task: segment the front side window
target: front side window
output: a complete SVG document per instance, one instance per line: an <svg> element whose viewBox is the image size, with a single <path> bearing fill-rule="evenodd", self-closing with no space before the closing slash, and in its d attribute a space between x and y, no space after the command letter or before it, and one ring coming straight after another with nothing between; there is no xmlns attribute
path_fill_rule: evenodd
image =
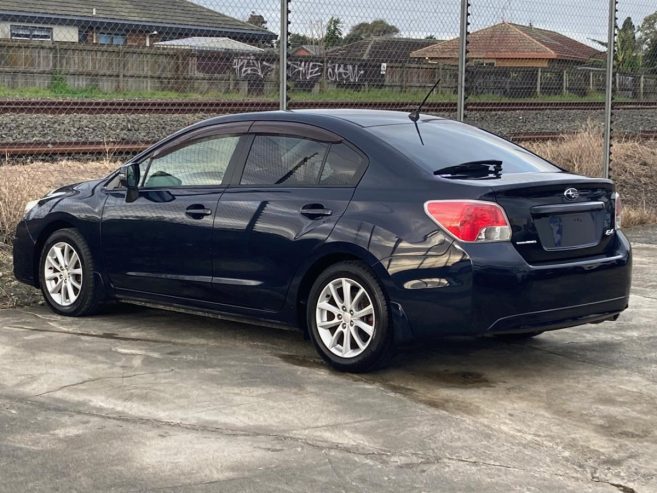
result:
<svg viewBox="0 0 657 493"><path fill-rule="evenodd" d="M176 147L171 150L152 159L142 186L147 188L162 187L199 186L213 186L222 185L226 171L239 142L240 136L210 136L193 142L183 147Z"/></svg>
<svg viewBox="0 0 657 493"><path fill-rule="evenodd" d="M29 26L15 25L11 25L10 30L11 39L30 40L34 40L51 41L53 37L53 29L49 27Z"/></svg>
<svg viewBox="0 0 657 493"><path fill-rule="evenodd" d="M280 135L256 135L253 142L240 183L242 185L251 185L306 186L318 184L322 166L329 148L329 144L304 138Z"/></svg>

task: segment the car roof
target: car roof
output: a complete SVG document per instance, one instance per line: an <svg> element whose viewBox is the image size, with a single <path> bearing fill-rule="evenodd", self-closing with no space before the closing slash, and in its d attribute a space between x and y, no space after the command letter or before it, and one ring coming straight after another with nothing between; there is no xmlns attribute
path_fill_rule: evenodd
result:
<svg viewBox="0 0 657 493"><path fill-rule="evenodd" d="M293 110L292 113L305 114L330 117L342 119L363 127L409 123L409 112L385 110L357 109L309 109L307 110ZM430 115L422 114L420 120L439 119L443 118Z"/></svg>
<svg viewBox="0 0 657 493"><path fill-rule="evenodd" d="M234 121L256 120L289 121L303 123L313 123L320 124L324 122L340 120L365 128L374 126L410 123L409 112L382 110L360 109L298 109L300 110L254 112L220 116L199 123L204 125ZM439 120L445 120L433 115L421 114L420 121Z"/></svg>

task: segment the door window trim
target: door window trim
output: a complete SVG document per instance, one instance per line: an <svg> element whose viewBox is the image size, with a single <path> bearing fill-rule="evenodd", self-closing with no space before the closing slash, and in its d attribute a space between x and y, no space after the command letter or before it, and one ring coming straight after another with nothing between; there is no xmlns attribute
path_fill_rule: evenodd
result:
<svg viewBox="0 0 657 493"><path fill-rule="evenodd" d="M142 156L137 156L126 164L146 165L140 181L139 190L151 191L166 190L180 190L189 189L193 190L216 189L222 190L227 188L231 183L235 170L243 168L243 162L246 158L244 151L245 140L249 140L249 130L254 121L241 121L216 124L188 131L179 135L172 136L164 140L147 154ZM153 159L169 149L173 152L176 147L182 147L206 136L238 136L240 139L234 152L223 179L221 185L186 185L166 187L142 187L149 170ZM126 187L106 188L115 179L120 170L116 170L105 182L104 188L112 192L126 192Z"/></svg>

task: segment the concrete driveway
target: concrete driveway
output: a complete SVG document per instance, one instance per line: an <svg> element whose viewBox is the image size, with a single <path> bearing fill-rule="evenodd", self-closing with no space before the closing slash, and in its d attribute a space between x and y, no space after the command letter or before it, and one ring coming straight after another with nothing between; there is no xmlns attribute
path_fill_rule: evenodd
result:
<svg viewBox="0 0 657 493"><path fill-rule="evenodd" d="M96 318L71 320L55 316L44 308L0 311L0 491L96 491L100 490L243 491L512 491L633 492L657 491L657 278L653 271L657 258L656 246L635 244L635 278L631 308L617 322L558 331L525 343L505 343L493 340L451 340L405 352L394 359L391 369L364 376L341 375L326 368L300 334L127 306L116 307Z"/></svg>

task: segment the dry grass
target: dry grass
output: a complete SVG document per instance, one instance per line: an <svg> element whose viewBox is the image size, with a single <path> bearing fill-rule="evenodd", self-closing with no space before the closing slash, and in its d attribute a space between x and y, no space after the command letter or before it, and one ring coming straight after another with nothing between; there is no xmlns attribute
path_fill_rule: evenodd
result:
<svg viewBox="0 0 657 493"><path fill-rule="evenodd" d="M0 166L0 242L3 236L7 239L13 234L17 223L23 215L25 205L28 201L42 197L52 189L74 182L103 177L113 170L117 169L120 164L108 160L104 161L87 162L63 161L55 163L37 162L32 164L20 165L5 164Z"/></svg>
<svg viewBox="0 0 657 493"><path fill-rule="evenodd" d="M619 140L615 139L612 150L612 165L611 174L624 202L623 225L629 227L645 224L657 224L657 151L657 141ZM578 134L551 141L533 143L527 146L536 153L563 167L576 173L594 177L603 176L602 161L603 134L600 128L590 123Z"/></svg>

